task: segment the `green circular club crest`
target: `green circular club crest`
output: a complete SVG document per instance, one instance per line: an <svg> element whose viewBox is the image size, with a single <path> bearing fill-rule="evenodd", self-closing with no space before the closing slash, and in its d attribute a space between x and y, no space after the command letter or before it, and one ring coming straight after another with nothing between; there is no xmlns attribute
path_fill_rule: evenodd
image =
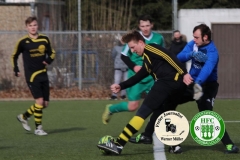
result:
<svg viewBox="0 0 240 160"><path fill-rule="evenodd" d="M225 125L223 120L221 116L215 112L211 111L204 111L200 112L194 116L190 124L190 132L193 139L199 144L205 146L211 146L217 144L222 138L224 134L225 130Z"/></svg>

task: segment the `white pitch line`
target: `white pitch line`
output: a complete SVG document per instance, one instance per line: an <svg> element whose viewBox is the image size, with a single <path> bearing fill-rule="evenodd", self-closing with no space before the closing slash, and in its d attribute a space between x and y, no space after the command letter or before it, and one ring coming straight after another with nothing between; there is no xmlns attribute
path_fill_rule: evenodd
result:
<svg viewBox="0 0 240 160"><path fill-rule="evenodd" d="M223 121L226 123L240 123L240 121Z"/></svg>
<svg viewBox="0 0 240 160"><path fill-rule="evenodd" d="M165 150L164 149L164 145L157 137L154 131L153 138L154 145L153 148L154 156L154 160L166 160Z"/></svg>

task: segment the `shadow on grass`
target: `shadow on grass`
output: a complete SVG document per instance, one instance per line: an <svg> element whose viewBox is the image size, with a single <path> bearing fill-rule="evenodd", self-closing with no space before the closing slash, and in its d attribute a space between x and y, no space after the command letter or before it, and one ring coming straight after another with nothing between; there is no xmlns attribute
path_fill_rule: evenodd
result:
<svg viewBox="0 0 240 160"><path fill-rule="evenodd" d="M9 146L2 146L1 148L0 146L0 150L9 149L13 148L15 147Z"/></svg>
<svg viewBox="0 0 240 160"><path fill-rule="evenodd" d="M48 133L51 134L62 133L74 131L81 131L87 129L85 128L77 127L73 127L71 128L57 129L52 130L48 130L47 134Z"/></svg>

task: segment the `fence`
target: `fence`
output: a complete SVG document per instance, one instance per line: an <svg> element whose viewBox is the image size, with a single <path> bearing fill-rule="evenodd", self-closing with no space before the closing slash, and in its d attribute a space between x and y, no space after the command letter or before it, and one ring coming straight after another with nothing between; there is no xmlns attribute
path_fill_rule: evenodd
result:
<svg viewBox="0 0 240 160"><path fill-rule="evenodd" d="M82 72L82 87L85 88L89 87L89 85L96 84L107 87L113 82L113 60L111 54L112 49L116 43L116 37L125 33L125 31L81 31L82 40L81 45L81 66L79 66L78 36L78 32L47 32L43 33L49 36L53 47L57 53L55 61L48 67L48 73L50 81L50 85L54 88L68 88L78 86L79 78L79 68ZM2 31L0 34L1 38L0 43L0 56L3 57L0 61L0 68L3 72L0 76L0 90L4 90L14 88L26 88L24 77L22 76L16 79L13 75L12 68L10 61L10 57L12 53L17 40L23 36L26 32L6 31ZM165 40L166 47L168 47L170 43L172 35L172 31L161 31L160 33L164 36ZM20 71L23 72L22 63L21 57L19 59L19 63Z"/></svg>

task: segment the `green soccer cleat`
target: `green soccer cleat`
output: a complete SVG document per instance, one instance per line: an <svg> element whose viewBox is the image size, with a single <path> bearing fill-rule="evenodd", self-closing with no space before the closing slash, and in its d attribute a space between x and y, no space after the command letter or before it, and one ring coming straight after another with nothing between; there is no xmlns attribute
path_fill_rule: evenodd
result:
<svg viewBox="0 0 240 160"><path fill-rule="evenodd" d="M230 145L226 145L226 149L225 154L238 153L239 152L239 148L236 146L232 144L228 144Z"/></svg>
<svg viewBox="0 0 240 160"><path fill-rule="evenodd" d="M110 104L106 105L106 107L104 113L102 115L102 120L103 124L108 124L112 115L112 114L109 109L109 107L113 104Z"/></svg>
<svg viewBox="0 0 240 160"><path fill-rule="evenodd" d="M129 142L136 144L152 144L152 140L153 142L152 137L149 137L142 134L138 134L140 135L137 135L137 137L133 137L129 139Z"/></svg>

